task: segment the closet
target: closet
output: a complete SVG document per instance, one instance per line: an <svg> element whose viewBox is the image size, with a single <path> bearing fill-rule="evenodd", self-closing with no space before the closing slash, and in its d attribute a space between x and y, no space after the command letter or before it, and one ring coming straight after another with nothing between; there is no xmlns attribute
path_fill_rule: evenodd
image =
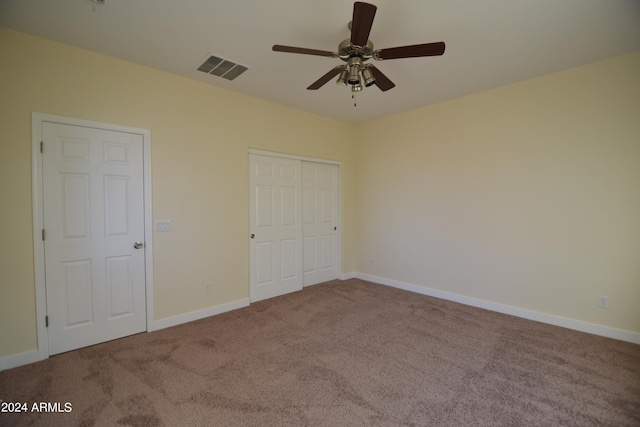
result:
<svg viewBox="0 0 640 427"><path fill-rule="evenodd" d="M312 161L295 158L249 153L250 225L249 229L250 249L250 298L253 302L300 290L304 287L338 278L339 218L339 164Z"/></svg>

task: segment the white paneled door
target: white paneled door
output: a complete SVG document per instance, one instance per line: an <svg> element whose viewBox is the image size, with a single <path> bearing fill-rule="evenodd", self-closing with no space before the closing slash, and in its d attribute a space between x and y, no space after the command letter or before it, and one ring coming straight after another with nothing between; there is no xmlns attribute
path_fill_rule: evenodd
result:
<svg viewBox="0 0 640 427"><path fill-rule="evenodd" d="M250 210L250 298L252 302L281 295L299 290L304 286L337 278L338 175L338 166L258 154L249 154Z"/></svg>
<svg viewBox="0 0 640 427"><path fill-rule="evenodd" d="M49 354L55 354L141 332L146 330L144 220L143 151L142 136L137 134L63 124L44 122L42 159L46 298L47 304Z"/></svg>
<svg viewBox="0 0 640 427"><path fill-rule="evenodd" d="M251 154L249 163L250 177L250 299L256 301L296 291L302 289L302 257L301 244L302 240L301 167L300 161L260 155Z"/></svg>
<svg viewBox="0 0 640 427"><path fill-rule="evenodd" d="M338 275L337 233L338 219L338 165L306 161L302 161L303 233L303 286L313 285L335 279Z"/></svg>

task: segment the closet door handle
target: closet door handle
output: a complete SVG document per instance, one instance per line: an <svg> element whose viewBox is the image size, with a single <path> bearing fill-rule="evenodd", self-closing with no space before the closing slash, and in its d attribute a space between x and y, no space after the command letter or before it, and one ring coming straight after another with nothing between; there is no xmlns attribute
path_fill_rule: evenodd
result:
<svg viewBox="0 0 640 427"><path fill-rule="evenodd" d="M251 239L254 239L255 238L255 234L252 233L250 236Z"/></svg>

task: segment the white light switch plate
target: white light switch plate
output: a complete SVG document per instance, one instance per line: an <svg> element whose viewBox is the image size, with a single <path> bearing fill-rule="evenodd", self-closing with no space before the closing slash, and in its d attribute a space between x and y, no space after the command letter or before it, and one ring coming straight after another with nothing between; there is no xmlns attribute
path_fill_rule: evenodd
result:
<svg viewBox="0 0 640 427"><path fill-rule="evenodd" d="M156 232L168 232L172 230L172 224L171 220L158 220L160 221L155 221L154 226L154 228Z"/></svg>

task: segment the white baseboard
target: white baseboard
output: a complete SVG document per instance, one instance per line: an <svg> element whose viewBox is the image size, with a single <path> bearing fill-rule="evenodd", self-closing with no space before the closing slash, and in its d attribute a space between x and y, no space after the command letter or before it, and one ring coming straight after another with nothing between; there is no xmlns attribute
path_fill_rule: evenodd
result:
<svg viewBox="0 0 640 427"><path fill-rule="evenodd" d="M364 280L409 291L424 295L430 296L463 304L540 322L592 334L629 342L636 344L640 344L640 333L633 332L604 326L548 314L489 301L443 291L421 286L361 273L355 273L354 277Z"/></svg>
<svg viewBox="0 0 640 427"><path fill-rule="evenodd" d="M30 351L18 354L0 358L0 371L10 369L42 360L38 350Z"/></svg>
<svg viewBox="0 0 640 427"><path fill-rule="evenodd" d="M159 320L148 325L147 332L150 332L201 319L248 306L251 301L247 298L205 309L171 317ZM9 369L40 361L48 357L42 357L38 350L35 350L27 352L0 358L0 371Z"/></svg>
<svg viewBox="0 0 640 427"><path fill-rule="evenodd" d="M238 309L244 307L249 306L250 302L249 298L245 298L205 309L191 312L166 318L154 321L152 324L148 325L148 332L150 332L186 323Z"/></svg>
<svg viewBox="0 0 640 427"><path fill-rule="evenodd" d="M510 315L588 333L633 343L640 344L640 334L633 332L575 320L511 306L416 285L362 273L353 272L339 275L340 280L346 280L356 278L421 294ZM249 298L246 298L202 310L192 312L158 320L148 326L148 332L162 329L220 314L251 305ZM14 368L43 360L38 350L35 350L0 358L0 371Z"/></svg>

